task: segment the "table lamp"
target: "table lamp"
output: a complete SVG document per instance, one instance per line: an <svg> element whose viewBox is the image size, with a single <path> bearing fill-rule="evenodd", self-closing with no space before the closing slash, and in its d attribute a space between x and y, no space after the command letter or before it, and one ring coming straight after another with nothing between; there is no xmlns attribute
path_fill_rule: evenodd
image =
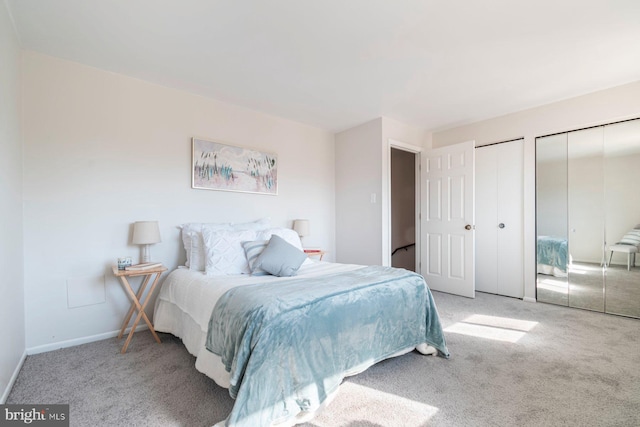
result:
<svg viewBox="0 0 640 427"><path fill-rule="evenodd" d="M293 221L293 228L297 233L300 237L301 239L306 236L310 235L310 224L309 220L305 219L298 219Z"/></svg>
<svg viewBox="0 0 640 427"><path fill-rule="evenodd" d="M132 242L134 244L142 245L142 263L150 262L150 245L161 242L161 238L159 228L158 221L136 221L134 224Z"/></svg>

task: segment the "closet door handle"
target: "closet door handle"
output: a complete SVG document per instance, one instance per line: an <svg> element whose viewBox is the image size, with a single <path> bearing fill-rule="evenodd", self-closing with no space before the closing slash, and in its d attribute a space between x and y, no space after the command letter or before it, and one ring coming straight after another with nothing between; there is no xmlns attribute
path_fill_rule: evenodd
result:
<svg viewBox="0 0 640 427"><path fill-rule="evenodd" d="M501 223L497 226L502 229L505 228L505 224L503 223Z"/></svg>

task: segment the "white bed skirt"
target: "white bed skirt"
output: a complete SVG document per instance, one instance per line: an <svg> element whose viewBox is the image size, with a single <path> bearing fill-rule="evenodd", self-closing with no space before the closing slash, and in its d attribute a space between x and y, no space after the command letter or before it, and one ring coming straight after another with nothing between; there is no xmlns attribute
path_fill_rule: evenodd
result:
<svg viewBox="0 0 640 427"><path fill-rule="evenodd" d="M202 331L200 327L193 319L193 318L184 312L176 305L166 301L158 300L154 317L154 327L156 331L170 333L181 339L187 350L191 354L196 357L196 369L211 378L220 386L228 389L230 385L230 374L225 369L220 357L210 352L205 348L206 338L206 331Z"/></svg>
<svg viewBox="0 0 640 427"><path fill-rule="evenodd" d="M566 277L568 276L567 272L563 271L558 268L554 266L543 264L537 264L537 273L540 274L551 275L557 277Z"/></svg>

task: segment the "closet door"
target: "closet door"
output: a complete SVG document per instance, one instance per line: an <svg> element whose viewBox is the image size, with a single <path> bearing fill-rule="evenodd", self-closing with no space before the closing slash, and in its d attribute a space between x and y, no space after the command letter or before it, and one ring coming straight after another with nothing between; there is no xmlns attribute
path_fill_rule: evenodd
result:
<svg viewBox="0 0 640 427"><path fill-rule="evenodd" d="M536 139L536 164L538 260L537 300L578 308L640 318L640 268L635 261L640 249L636 236L640 233L640 199L637 188L640 177L640 118L607 125L594 127Z"/></svg>
<svg viewBox="0 0 640 427"><path fill-rule="evenodd" d="M605 198L603 163L603 127L596 127L568 133L568 231L568 240L569 262L568 276L569 288L568 303L570 307L599 311L604 311L604 281L603 274L605 223L604 196Z"/></svg>
<svg viewBox="0 0 640 427"><path fill-rule="evenodd" d="M498 218L498 198L497 194L498 172L498 144L477 148L475 157L476 167L476 222L475 226L476 240L476 290L496 294L498 293L498 266L497 262L498 244L497 222Z"/></svg>
<svg viewBox="0 0 640 427"><path fill-rule="evenodd" d="M568 133L563 133L536 138L536 222L537 244L537 301L566 306L569 306L569 295L568 272L569 268L568 243Z"/></svg>
<svg viewBox="0 0 640 427"><path fill-rule="evenodd" d="M476 156L476 288L481 291L519 298L523 298L523 139L477 148Z"/></svg>
<svg viewBox="0 0 640 427"><path fill-rule="evenodd" d="M524 293L523 262L523 158L524 148L523 139L501 144L498 160L498 233L498 294L519 298L523 297Z"/></svg>
<svg viewBox="0 0 640 427"><path fill-rule="evenodd" d="M640 318L640 247L627 244L619 246L615 251L614 246L635 230L640 230L640 198L637 187L640 183L640 119L604 126L604 176L605 196L604 203L606 227L606 242L605 259L606 263L605 292L605 312L626 316Z"/></svg>

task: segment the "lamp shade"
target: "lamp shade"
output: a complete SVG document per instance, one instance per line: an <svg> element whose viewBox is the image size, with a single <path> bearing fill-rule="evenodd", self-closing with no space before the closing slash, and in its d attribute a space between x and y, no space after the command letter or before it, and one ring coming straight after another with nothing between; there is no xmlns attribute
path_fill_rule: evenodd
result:
<svg viewBox="0 0 640 427"><path fill-rule="evenodd" d="M303 219L296 219L298 220L294 220L293 227L294 231L296 231L300 237L304 237L310 235L310 224L309 220Z"/></svg>
<svg viewBox="0 0 640 427"><path fill-rule="evenodd" d="M158 221L138 221L134 223L132 242L134 244L155 244L161 242L161 238L159 228Z"/></svg>

